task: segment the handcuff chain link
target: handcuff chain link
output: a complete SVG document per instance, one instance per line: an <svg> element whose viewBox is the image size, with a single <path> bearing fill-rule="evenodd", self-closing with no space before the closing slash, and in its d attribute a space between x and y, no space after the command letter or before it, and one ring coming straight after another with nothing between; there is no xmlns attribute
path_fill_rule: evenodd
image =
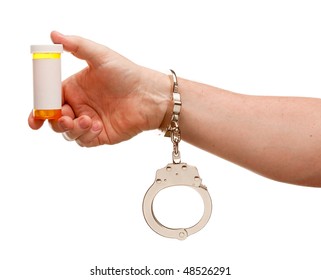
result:
<svg viewBox="0 0 321 280"><path fill-rule="evenodd" d="M180 130L178 126L173 129L172 128L171 136L171 140L173 144L173 151L172 155L173 163L177 163L175 164L181 163L181 160L179 148L179 143L181 140Z"/></svg>

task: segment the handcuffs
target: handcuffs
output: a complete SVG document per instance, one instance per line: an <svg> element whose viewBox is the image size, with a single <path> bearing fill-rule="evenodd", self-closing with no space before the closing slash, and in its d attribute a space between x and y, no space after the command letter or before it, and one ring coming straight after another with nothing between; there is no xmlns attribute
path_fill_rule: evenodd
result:
<svg viewBox="0 0 321 280"><path fill-rule="evenodd" d="M170 137L173 144L173 150L172 155L173 163L169 163L163 168L157 170L155 181L147 191L143 200L143 213L146 221L150 228L160 235L169 238L175 238L179 240L184 240L189 236L201 230L207 223L211 217L212 207L212 203L211 198L206 186L202 184L202 180L199 175L197 168L181 162L180 151L179 153L178 145L181 139L179 124L179 116L182 104L178 88L177 78L174 71L170 69L173 79L173 98L174 104L171 122L166 131L165 136ZM188 228L170 228L165 226L158 221L153 210L153 203L154 199L159 192L163 189L175 186L188 186L198 192L202 199L204 204L204 211L202 216L198 223Z"/></svg>

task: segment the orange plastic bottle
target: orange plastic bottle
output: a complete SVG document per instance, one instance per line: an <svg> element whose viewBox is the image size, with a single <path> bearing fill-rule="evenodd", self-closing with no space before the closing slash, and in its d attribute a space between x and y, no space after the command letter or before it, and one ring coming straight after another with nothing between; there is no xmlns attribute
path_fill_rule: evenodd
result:
<svg viewBox="0 0 321 280"><path fill-rule="evenodd" d="M31 52L33 56L33 102L34 100L33 114L35 118L44 120L49 119L58 119L61 115L62 94L61 89L61 54L63 51L63 46L60 44L54 44L50 45L31 45Z"/></svg>

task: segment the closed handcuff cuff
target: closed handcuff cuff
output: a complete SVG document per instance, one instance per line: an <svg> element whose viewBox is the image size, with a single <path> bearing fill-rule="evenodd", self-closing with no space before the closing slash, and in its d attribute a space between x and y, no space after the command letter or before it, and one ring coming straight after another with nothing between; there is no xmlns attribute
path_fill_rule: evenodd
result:
<svg viewBox="0 0 321 280"><path fill-rule="evenodd" d="M173 79L173 99L174 105L170 125L166 128L165 136L170 137L173 144L172 158L173 162L168 164L163 168L157 170L155 181L147 191L143 200L143 213L146 221L150 228L160 235L169 238L175 238L179 240L184 240L189 236L199 231L206 225L210 218L212 210L212 201L206 186L202 184L197 168L189 165L185 163L181 163L181 159L178 145L181 139L179 124L179 117L182 104L178 87L177 78L174 71L170 69ZM160 191L166 188L176 186L188 186L198 192L202 199L204 204L204 211L202 216L198 223L188 228L170 228L165 226L158 221L153 210L153 203L156 196Z"/></svg>

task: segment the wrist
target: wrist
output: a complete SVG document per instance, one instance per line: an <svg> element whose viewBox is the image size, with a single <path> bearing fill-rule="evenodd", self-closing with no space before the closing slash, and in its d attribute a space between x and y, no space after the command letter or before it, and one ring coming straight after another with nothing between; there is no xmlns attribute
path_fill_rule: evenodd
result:
<svg viewBox="0 0 321 280"><path fill-rule="evenodd" d="M166 106L166 110L163 115L162 121L159 126L158 129L159 129L163 132L166 132L167 129L170 124L173 112L173 109L174 103L171 97L168 101Z"/></svg>
<svg viewBox="0 0 321 280"><path fill-rule="evenodd" d="M178 129L179 117L182 103L181 102L181 98L180 94L178 90L178 83L176 73L172 70L170 68L171 74L172 91L171 89L172 95L170 104L167 108L167 110L160 127L161 131L165 131L165 136L169 137L174 128L173 125L175 126L175 130Z"/></svg>
<svg viewBox="0 0 321 280"><path fill-rule="evenodd" d="M149 70L147 75L144 79L148 81L147 85L145 89L149 99L147 106L149 129L156 129L165 130L170 122L173 108L172 91L172 79L169 75L153 70Z"/></svg>

